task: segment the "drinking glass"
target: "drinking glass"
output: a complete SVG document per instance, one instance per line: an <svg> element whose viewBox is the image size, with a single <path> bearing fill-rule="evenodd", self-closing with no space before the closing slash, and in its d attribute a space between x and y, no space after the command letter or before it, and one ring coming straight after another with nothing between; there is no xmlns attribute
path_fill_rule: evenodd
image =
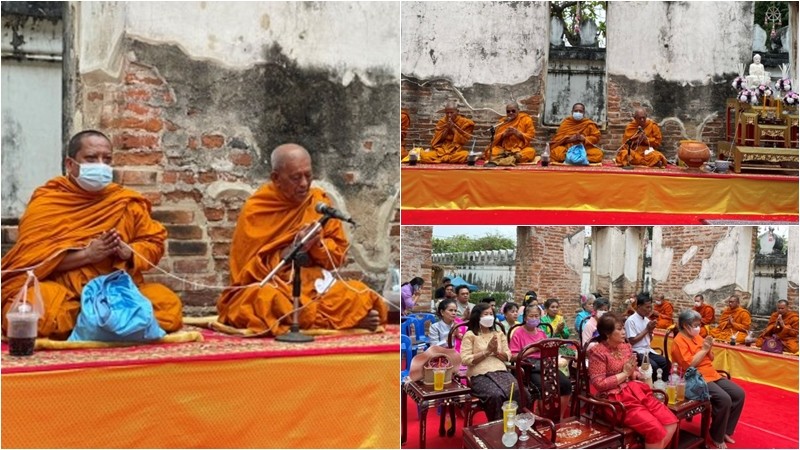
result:
<svg viewBox="0 0 800 450"><path fill-rule="evenodd" d="M531 438L527 435L527 430L534 424L535 420L533 413L521 413L516 415L515 420L516 425L521 430L521 434L518 441L526 441Z"/></svg>

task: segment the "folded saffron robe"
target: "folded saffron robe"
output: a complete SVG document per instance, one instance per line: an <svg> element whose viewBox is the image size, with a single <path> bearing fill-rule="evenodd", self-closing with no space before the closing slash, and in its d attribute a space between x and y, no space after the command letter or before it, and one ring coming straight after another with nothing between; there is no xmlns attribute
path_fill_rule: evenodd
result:
<svg viewBox="0 0 800 450"><path fill-rule="evenodd" d="M574 134L581 134L585 136L584 146L587 154L587 158L590 163L598 163L602 162L603 156L603 151L597 145L601 136L599 128L592 120L585 118L580 121L576 121L572 117L568 117L562 121L551 141L557 144L551 144L551 159L555 162L561 163L565 161L567 150L578 143L559 144L560 141Z"/></svg>
<svg viewBox="0 0 800 450"><path fill-rule="evenodd" d="M300 205L291 204L271 182L264 185L246 201L239 215L230 253L231 286L245 286L262 281L281 260L282 251L293 244L296 235L306 225L314 222L322 216L314 210L320 201L331 204L327 196L320 188L311 188L308 198ZM323 277L323 269L331 270L344 264L348 242L340 221L330 219L323 228L321 242L308 250L310 265L301 269L302 287L300 305L308 305L299 311L300 328L346 329L355 327L372 309L378 311L382 324L386 324L388 310L382 298L362 282L337 280L332 287L319 296L314 281ZM236 290L226 290L217 301L220 322L238 328L260 333L268 331L272 336L287 333L292 320L292 266L288 263L264 288L256 285Z"/></svg>
<svg viewBox="0 0 800 450"><path fill-rule="evenodd" d="M661 305L653 304L654 311L653 316L655 316L654 320L658 321L657 322L656 328L662 329L666 329L675 324L674 323L673 315L674 309L672 303L667 300L663 300Z"/></svg>
<svg viewBox="0 0 800 450"><path fill-rule="evenodd" d="M93 278L121 269L129 273L143 295L152 302L156 319L166 332L178 331L182 326L182 306L180 298L166 286L156 283L145 283L142 272L152 267L135 253L130 261L124 261L114 255L98 263L60 272L55 271L69 249L81 249L103 232L115 228L124 241L150 262L157 265L163 254L167 232L164 226L150 217L151 203L140 194L114 183L96 193L84 191L65 175L53 179L35 190L19 225L19 236L15 245L2 260L2 270L12 270L42 264L34 272L39 281L45 312L39 323L38 336L54 339L66 339L75 325L80 309L80 298L83 287ZM25 272L2 274L2 293L3 331L7 330L6 314L26 279ZM28 299L33 295L29 287Z"/></svg>
<svg viewBox="0 0 800 450"><path fill-rule="evenodd" d="M406 110L401 110L401 158L405 158L408 154L408 150L405 149L406 144L405 142L409 127L410 127L410 117Z"/></svg>
<svg viewBox="0 0 800 450"><path fill-rule="evenodd" d="M633 165L655 166L661 163L662 167L666 167L667 161L663 154L657 150L661 147L662 135L660 129L656 123L648 119L643 131L645 138L641 136L632 141L633 150L630 163ZM627 161L628 149L627 141L637 133L639 124L635 121L631 121L626 127L622 140L623 146L618 152L615 159L615 163L619 165L626 165ZM651 146L655 150L645 155Z"/></svg>
<svg viewBox="0 0 800 450"><path fill-rule="evenodd" d="M708 331L711 327L715 320L715 311L713 307L705 303L704 303L699 307L692 308L699 313L701 317L701 325L700 336L704 338L708 335Z"/></svg>

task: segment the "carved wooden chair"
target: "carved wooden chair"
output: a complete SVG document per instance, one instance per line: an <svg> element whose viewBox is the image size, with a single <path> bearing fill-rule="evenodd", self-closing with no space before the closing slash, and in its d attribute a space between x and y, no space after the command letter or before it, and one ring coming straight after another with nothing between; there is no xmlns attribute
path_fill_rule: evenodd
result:
<svg viewBox="0 0 800 450"><path fill-rule="evenodd" d="M581 393L580 379L583 350L576 340L545 339L527 346L517 354L516 376L520 387L527 386L534 363L529 359L532 354L539 353L540 372L542 381L538 403L538 414L552 421L555 425L555 433L551 434L551 441L559 448L620 448L623 443L623 435L615 429L617 425L615 419L617 415L615 406L608 402L599 401ZM558 380L558 368L559 351L564 346L572 348L578 356L578 363L570 376L577 387L573 392L573 405L570 417L561 419L561 399ZM531 408L533 400L528 389L521 389L521 406ZM597 421L595 418L599 416L595 410L606 409L611 424ZM582 414L574 414L574 411L587 410Z"/></svg>

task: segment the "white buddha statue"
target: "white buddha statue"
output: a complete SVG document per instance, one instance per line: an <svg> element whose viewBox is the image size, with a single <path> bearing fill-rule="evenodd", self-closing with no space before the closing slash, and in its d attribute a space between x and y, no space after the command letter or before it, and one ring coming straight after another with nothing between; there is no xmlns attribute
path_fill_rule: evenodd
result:
<svg viewBox="0 0 800 450"><path fill-rule="evenodd" d="M758 53L753 56L753 63L749 67L749 73L747 77L746 77L749 87L755 87L761 84L770 84L770 76L761 63L761 57Z"/></svg>

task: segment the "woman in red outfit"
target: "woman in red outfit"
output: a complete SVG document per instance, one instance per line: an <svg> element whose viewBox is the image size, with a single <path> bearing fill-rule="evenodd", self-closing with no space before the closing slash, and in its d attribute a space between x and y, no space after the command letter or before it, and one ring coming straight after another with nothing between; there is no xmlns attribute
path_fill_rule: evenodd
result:
<svg viewBox="0 0 800 450"><path fill-rule="evenodd" d="M678 421L674 414L661 402L652 395L652 391L646 383L638 381L637 359L630 345L624 341L623 322L612 312L603 315L598 321L597 329L600 342L589 350L589 374L592 393L599 397L622 403L626 411L624 424L644 436L645 448L665 448L670 441L677 427Z"/></svg>

